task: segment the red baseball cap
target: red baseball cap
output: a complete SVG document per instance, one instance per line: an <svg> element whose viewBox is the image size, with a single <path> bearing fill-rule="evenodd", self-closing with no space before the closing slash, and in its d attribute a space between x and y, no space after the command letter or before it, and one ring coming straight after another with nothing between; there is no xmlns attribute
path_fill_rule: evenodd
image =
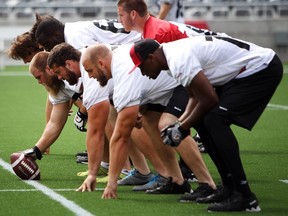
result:
<svg viewBox="0 0 288 216"><path fill-rule="evenodd" d="M130 70L128 74L132 73L140 64L148 58L148 55L154 53L160 46L160 44L156 41L152 39L142 39L142 40L135 42L135 44L131 47L130 52L130 56L135 66Z"/></svg>

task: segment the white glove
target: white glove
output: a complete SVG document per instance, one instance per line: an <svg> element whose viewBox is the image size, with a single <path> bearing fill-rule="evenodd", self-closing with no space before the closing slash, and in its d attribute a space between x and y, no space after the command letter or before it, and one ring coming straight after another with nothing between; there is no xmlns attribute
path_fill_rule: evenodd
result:
<svg viewBox="0 0 288 216"><path fill-rule="evenodd" d="M87 122L88 116L80 111L79 109L75 116L74 121L74 123L78 130L80 130L81 132L85 132L88 130L85 127Z"/></svg>

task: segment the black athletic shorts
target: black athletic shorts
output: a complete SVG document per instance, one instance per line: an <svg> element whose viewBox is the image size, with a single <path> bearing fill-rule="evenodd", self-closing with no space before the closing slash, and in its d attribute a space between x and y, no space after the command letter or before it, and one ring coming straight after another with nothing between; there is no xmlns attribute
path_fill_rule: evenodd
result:
<svg viewBox="0 0 288 216"><path fill-rule="evenodd" d="M210 111L226 117L231 121L231 123L247 129L251 130L259 118L262 113L269 102L282 78L283 72L283 66L279 58L275 55L274 59L269 63L268 67L250 76L243 78L231 80L231 81L220 87L215 88L219 98L219 105Z"/></svg>
<svg viewBox="0 0 288 216"><path fill-rule="evenodd" d="M164 112L167 113L171 114L177 117L178 118L183 114L185 110L189 100L189 97L187 92L185 88L181 85L177 87L176 87L171 98L170 98L169 102L166 107L162 105L158 104L147 104L147 105L146 109L152 111L164 113Z"/></svg>

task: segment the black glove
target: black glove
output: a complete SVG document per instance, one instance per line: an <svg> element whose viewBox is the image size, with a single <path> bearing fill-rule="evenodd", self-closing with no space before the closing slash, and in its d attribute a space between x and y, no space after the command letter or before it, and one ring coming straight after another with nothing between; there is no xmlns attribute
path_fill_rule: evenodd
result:
<svg viewBox="0 0 288 216"><path fill-rule="evenodd" d="M37 160L41 160L42 158L42 154L38 147L36 146L33 147L33 148L25 150L24 152L23 150L23 154L27 157L30 157L34 160L39 159Z"/></svg>
<svg viewBox="0 0 288 216"><path fill-rule="evenodd" d="M81 132L85 132L88 130L85 127L87 122L88 116L80 111L80 109L79 109L75 116L74 121L74 123L78 130L80 130Z"/></svg>
<svg viewBox="0 0 288 216"><path fill-rule="evenodd" d="M172 125L169 125L165 131L163 131L164 129L161 131L161 136L163 140L164 144L169 145L172 147L176 147L181 143L183 139L189 135L190 135L190 130L186 130L181 127L179 122L177 122Z"/></svg>

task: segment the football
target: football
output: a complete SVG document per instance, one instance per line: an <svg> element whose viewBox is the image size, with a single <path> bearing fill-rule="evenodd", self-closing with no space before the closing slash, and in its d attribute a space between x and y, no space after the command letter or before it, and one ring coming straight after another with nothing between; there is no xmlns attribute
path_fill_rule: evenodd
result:
<svg viewBox="0 0 288 216"><path fill-rule="evenodd" d="M13 169L16 175L23 180L40 180L40 171L38 166L35 160L32 158L28 156L27 158L23 153L18 152L10 155L10 161Z"/></svg>

